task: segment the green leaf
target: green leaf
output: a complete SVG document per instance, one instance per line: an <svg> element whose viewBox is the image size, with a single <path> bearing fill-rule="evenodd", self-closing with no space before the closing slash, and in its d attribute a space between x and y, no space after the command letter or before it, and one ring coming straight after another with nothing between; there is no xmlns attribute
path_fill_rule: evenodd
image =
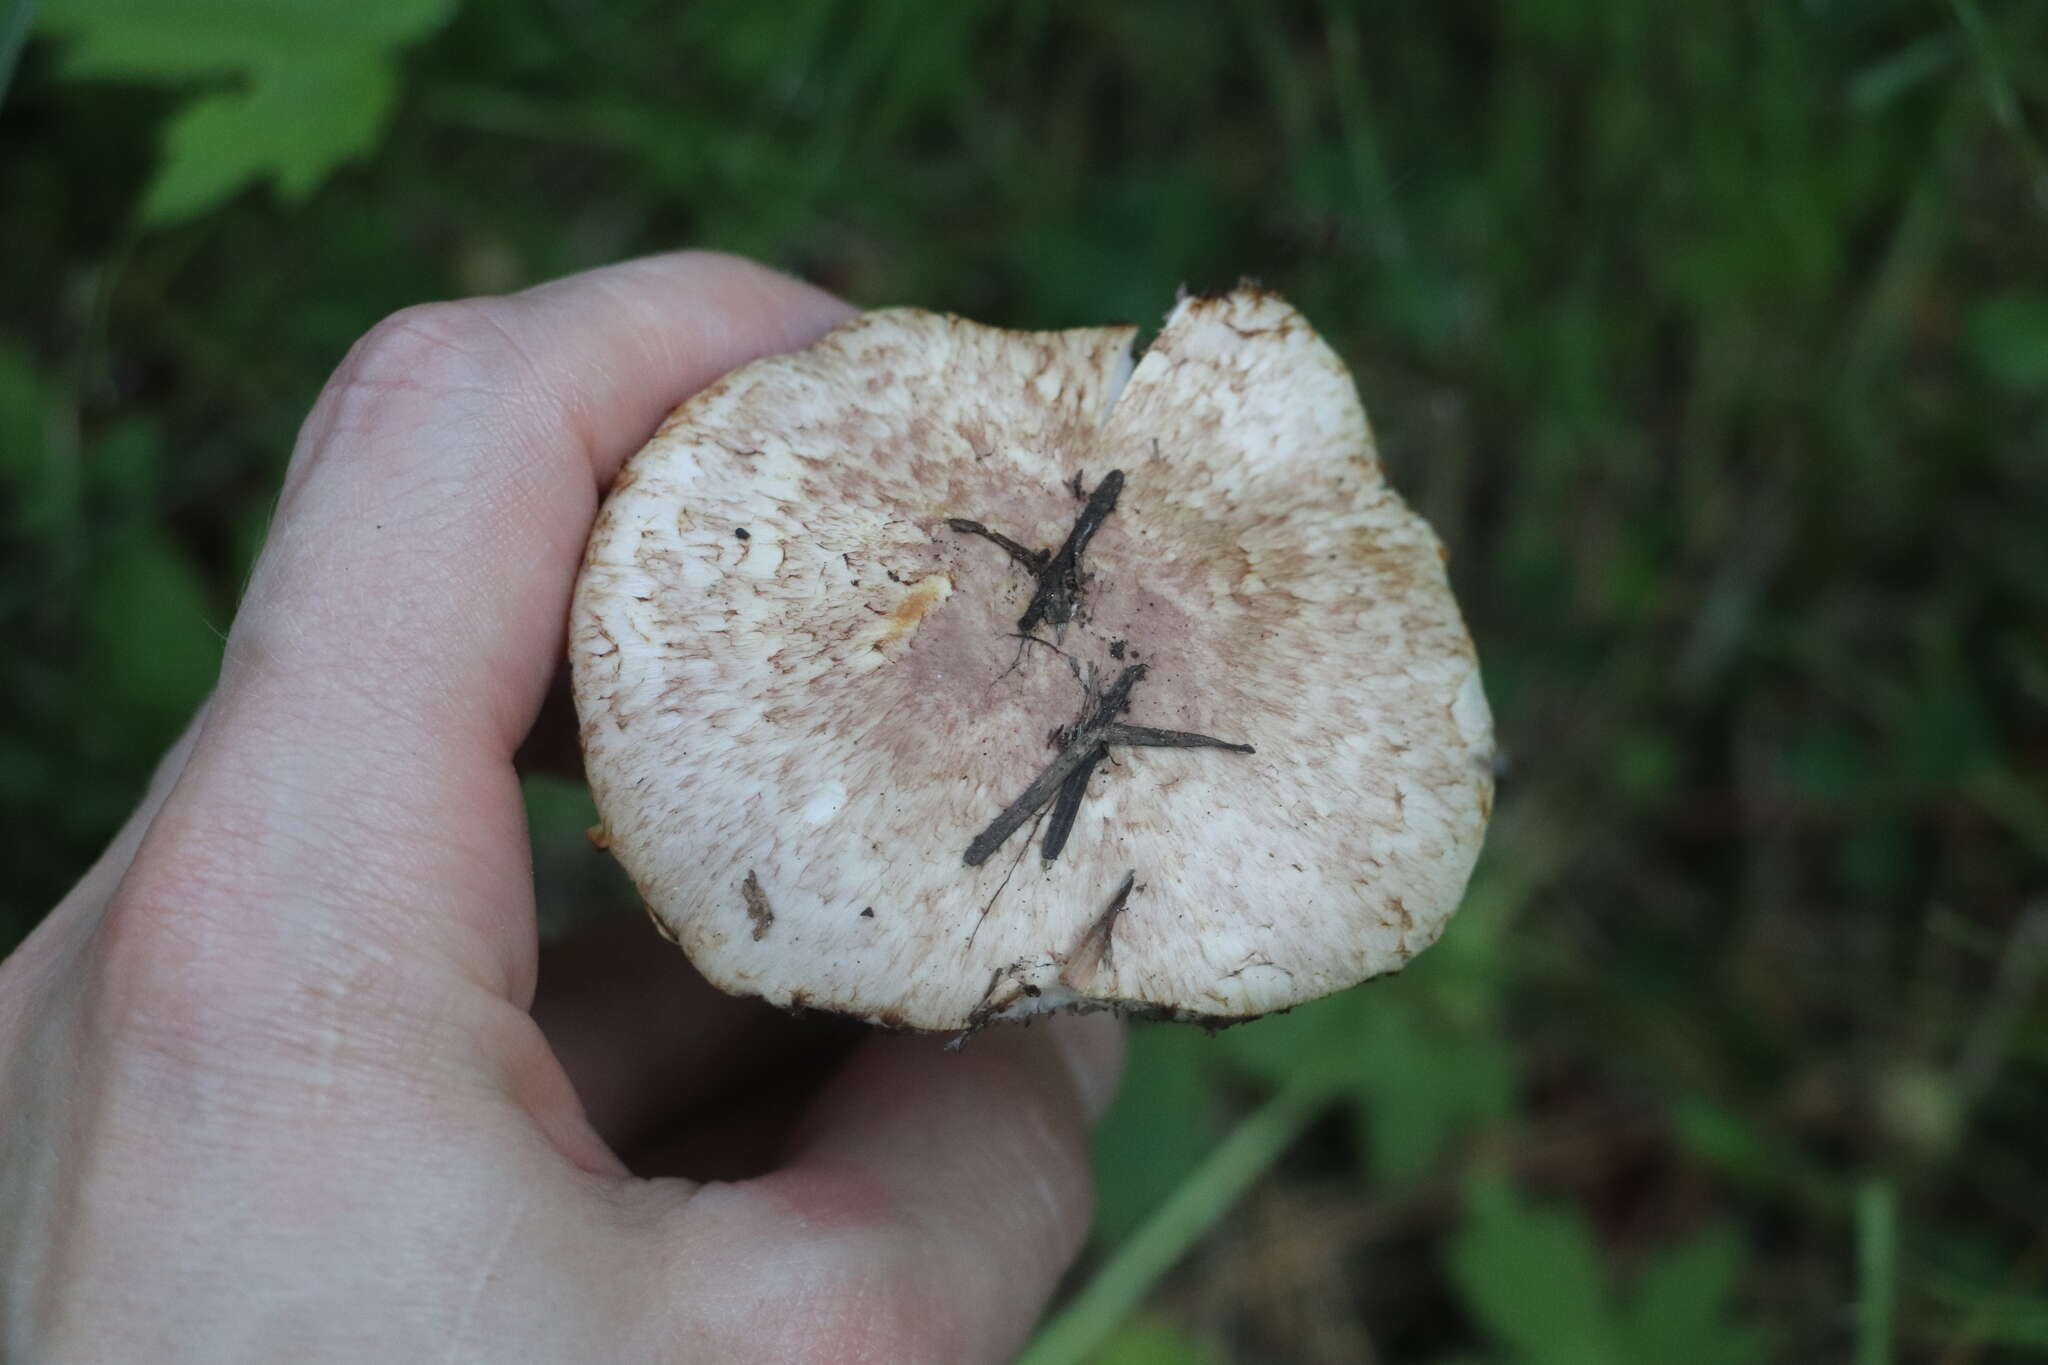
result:
<svg viewBox="0 0 2048 1365"><path fill-rule="evenodd" d="M1540 1208L1524 1200L1502 1177L1490 1173L1477 1179L1468 1193L1468 1219L1449 1249L1450 1268L1462 1298L1487 1333L1531 1365L1625 1365L1629 1362L1607 1296L1599 1252L1584 1220L1575 1210Z"/></svg>
<svg viewBox="0 0 2048 1365"><path fill-rule="evenodd" d="M1492 1030L1460 1029L1434 1011L1389 1009L1375 1016L1368 1045L1362 1050L1355 1092L1360 1122L1368 1140L1372 1178L1387 1185L1402 1185L1426 1176L1442 1152L1466 1129L1510 1112L1514 1093L1513 1063L1504 1041Z"/></svg>
<svg viewBox="0 0 2048 1365"><path fill-rule="evenodd" d="M1499 1174L1478 1177L1468 1190L1466 1223L1453 1240L1449 1254L1453 1278L1466 1305L1487 1335L1525 1365L1628 1365L1651 1360L1663 1365L1752 1365L1767 1358L1768 1341L1760 1329L1731 1320L1729 1307L1743 1261L1742 1247L1733 1229L1718 1226L1658 1254L1625 1296L1614 1290L1590 1226L1576 1209L1527 1201Z"/></svg>
<svg viewBox="0 0 2048 1365"><path fill-rule="evenodd" d="M233 87L203 94L173 117L166 132L163 160L142 201L142 221L159 226L194 217L260 179L269 179L286 199L302 199L336 166L370 148L381 133L395 96L394 62L399 48L437 29L453 12L455 0L366 0L339 5L310 0L202 0L170 7L141 0L50 0L42 19L45 30L71 41L63 67L68 76L167 84L216 79L233 80Z"/></svg>
<svg viewBox="0 0 2048 1365"><path fill-rule="evenodd" d="M1471 1127L1510 1112L1514 1093L1513 1057L1485 1001L1472 999L1458 954L1439 945L1425 961L1400 975L1240 1027L1225 1035L1227 1055L1251 1073L1274 1084L1305 1076L1331 1080L1349 1095L1370 1152L1370 1176L1385 1185L1402 1185L1426 1176L1449 1145Z"/></svg>
<svg viewBox="0 0 2048 1365"><path fill-rule="evenodd" d="M166 130L164 162L142 201L143 222L160 226L193 217L267 174L286 200L303 199L333 167L376 141L396 90L391 71L375 60L301 68L285 80L261 75L247 90L222 92L199 98L174 117Z"/></svg>
<svg viewBox="0 0 2048 1365"><path fill-rule="evenodd" d="M1629 1344L1631 1359L1665 1361L1670 1365L1742 1365L1767 1358L1767 1340L1758 1328L1730 1323L1725 1316L1743 1263L1743 1248L1734 1229L1725 1225L1710 1229L1659 1254L1638 1279L1633 1303L1623 1318L1623 1336Z"/></svg>

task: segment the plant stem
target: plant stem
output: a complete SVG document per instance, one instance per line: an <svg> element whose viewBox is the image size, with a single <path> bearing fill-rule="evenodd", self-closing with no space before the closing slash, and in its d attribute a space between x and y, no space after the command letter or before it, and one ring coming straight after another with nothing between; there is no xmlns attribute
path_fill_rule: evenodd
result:
<svg viewBox="0 0 2048 1365"><path fill-rule="evenodd" d="M1889 1183L1873 1179L1859 1189L1856 1206L1857 1251L1859 1276L1856 1365L1890 1365L1893 1359L1893 1343L1897 1246L1897 1211L1894 1191Z"/></svg>
<svg viewBox="0 0 2048 1365"><path fill-rule="evenodd" d="M1151 1289L1275 1162L1325 1106L1336 1087L1329 1076L1313 1075L1292 1080L1245 1119L1215 1151L1115 1253L1075 1300L1054 1316L1023 1356L1018 1365L1069 1365L1084 1360L1127 1318Z"/></svg>

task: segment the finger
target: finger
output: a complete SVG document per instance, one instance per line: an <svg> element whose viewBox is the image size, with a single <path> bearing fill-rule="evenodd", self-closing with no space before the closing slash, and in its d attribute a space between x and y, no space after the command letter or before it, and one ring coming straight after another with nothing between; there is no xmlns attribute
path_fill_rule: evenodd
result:
<svg viewBox="0 0 2048 1365"><path fill-rule="evenodd" d="M783 1247L770 1270L781 1291L751 1296L735 1285L695 1327L714 1341L750 1322L774 1344L739 1359L775 1359L775 1345L794 1347L804 1323L827 1339L845 1333L841 1358L968 1361L1008 1359L1081 1243L1091 1208L1085 1129L1109 1099L1120 1063L1120 1034L1114 1021L1098 1017L1053 1019L1027 1030L993 1030L950 1054L933 1038L881 1038L864 1046L833 1081L801 1129L787 1166L757 1181L700 1189L682 1209L683 1246L707 1247L730 1238L779 1237Z"/></svg>
<svg viewBox="0 0 2048 1365"><path fill-rule="evenodd" d="M212 720L144 846L156 898L204 902L200 923L179 925L175 949L191 965L264 956L281 982L353 954L354 970L391 975L383 964L457 971L522 1004L531 991L535 947L525 829L510 755L530 725L560 653L568 595L601 488L675 402L750 357L803 344L844 315L844 306L808 286L731 258L688 253L613 266L511 297L410 309L382 325L352 351L305 423L267 544L229 640Z"/></svg>
<svg viewBox="0 0 2048 1365"><path fill-rule="evenodd" d="M614 1150L629 1153L692 1106L730 1093L738 1083L791 1070L805 1054L840 1048L853 1026L822 1019L800 1019L759 1001L734 998L710 987L677 949L661 941L645 916L614 916L544 950L532 1012L574 1088L593 1127Z"/></svg>

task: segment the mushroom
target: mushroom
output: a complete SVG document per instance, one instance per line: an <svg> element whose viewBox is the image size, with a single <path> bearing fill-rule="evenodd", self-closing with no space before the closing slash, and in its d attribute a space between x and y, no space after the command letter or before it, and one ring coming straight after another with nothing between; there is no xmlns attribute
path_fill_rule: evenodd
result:
<svg viewBox="0 0 2048 1365"><path fill-rule="evenodd" d="M686 401L623 470L596 524L574 601L570 648L588 772L608 840L663 930L720 989L903 1028L951 1031L1063 1009L1099 1008L1218 1024L1282 1010L1402 966L1437 937L1463 892L1491 806L1492 726L1473 647L1448 586L1440 542L1383 480L1364 412L1346 368L1297 311L1270 291L1185 297L1135 364L1130 326L1019 333L907 308L864 313L804 351L757 360Z"/></svg>

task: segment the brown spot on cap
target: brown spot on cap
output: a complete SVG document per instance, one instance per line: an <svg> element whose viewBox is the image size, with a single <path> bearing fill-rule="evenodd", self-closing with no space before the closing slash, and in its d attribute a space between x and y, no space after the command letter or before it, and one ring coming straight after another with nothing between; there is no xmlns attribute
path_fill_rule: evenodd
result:
<svg viewBox="0 0 2048 1365"><path fill-rule="evenodd" d="M912 633L931 610L952 592L952 582L946 574L936 573L919 580L874 628L875 632L869 643L872 650L885 652Z"/></svg>
<svg viewBox="0 0 2048 1365"><path fill-rule="evenodd" d="M749 870L742 884L742 890L748 917L753 922L752 937L756 942L763 939L773 924L775 917L768 898L753 870Z"/></svg>

